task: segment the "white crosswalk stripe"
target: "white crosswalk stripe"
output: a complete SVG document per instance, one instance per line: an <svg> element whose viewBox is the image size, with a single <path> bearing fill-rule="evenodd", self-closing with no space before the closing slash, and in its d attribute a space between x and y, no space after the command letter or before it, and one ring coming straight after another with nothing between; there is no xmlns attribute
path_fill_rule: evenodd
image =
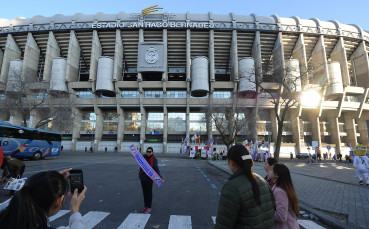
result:
<svg viewBox="0 0 369 229"><path fill-rule="evenodd" d="M120 226L116 229L144 229L150 218L151 214L134 213L130 213L124 220ZM168 225L168 229L192 229L192 225L191 216L183 215L170 215L169 223ZM83 216L84 221L87 229L91 229L101 222L103 225L103 221L110 213L107 212L91 211ZM308 229L325 229L325 228L310 220L298 220L298 224L302 226L303 228ZM69 210L60 210L57 214L49 218L50 222L55 220L66 215L66 214L70 212ZM211 221L215 226L216 220L216 216L211 216Z"/></svg>
<svg viewBox="0 0 369 229"><path fill-rule="evenodd" d="M169 222L168 229L192 229L191 216L173 215L171 215L170 218Z"/></svg>
<svg viewBox="0 0 369 229"><path fill-rule="evenodd" d="M89 212L83 216L83 219L85 223L85 225L87 229L91 229L99 223L107 216L111 213L95 211L91 211Z"/></svg>
<svg viewBox="0 0 369 229"><path fill-rule="evenodd" d="M53 216L49 217L49 222L51 222L56 219L68 213L69 212L71 211L68 210L60 210L58 213Z"/></svg>
<svg viewBox="0 0 369 229"><path fill-rule="evenodd" d="M119 229L143 229L145 226L147 222L150 217L150 214L144 214L132 213L128 215L128 216L124 221L118 228Z"/></svg>
<svg viewBox="0 0 369 229"><path fill-rule="evenodd" d="M321 226L310 220L298 220L298 224L305 228L306 229L325 229L325 228Z"/></svg>

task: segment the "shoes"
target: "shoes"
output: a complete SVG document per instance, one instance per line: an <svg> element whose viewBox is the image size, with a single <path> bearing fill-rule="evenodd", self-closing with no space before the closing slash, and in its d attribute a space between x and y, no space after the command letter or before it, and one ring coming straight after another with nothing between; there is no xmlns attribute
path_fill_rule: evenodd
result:
<svg viewBox="0 0 369 229"><path fill-rule="evenodd" d="M359 180L359 185L364 185L364 181L362 179L360 182Z"/></svg>
<svg viewBox="0 0 369 229"><path fill-rule="evenodd" d="M366 184L367 187L369 187L369 184Z"/></svg>
<svg viewBox="0 0 369 229"><path fill-rule="evenodd" d="M149 214L151 212L151 208L146 208L144 212L145 214Z"/></svg>
<svg viewBox="0 0 369 229"><path fill-rule="evenodd" d="M148 207L144 207L144 208L140 210L140 212L145 213L145 212L147 208Z"/></svg>

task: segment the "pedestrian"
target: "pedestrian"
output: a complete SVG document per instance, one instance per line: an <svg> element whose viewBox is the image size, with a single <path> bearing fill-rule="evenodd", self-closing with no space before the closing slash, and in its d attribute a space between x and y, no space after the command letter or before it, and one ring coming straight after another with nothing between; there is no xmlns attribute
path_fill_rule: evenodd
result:
<svg viewBox="0 0 369 229"><path fill-rule="evenodd" d="M61 146L61 151L63 151L63 147L64 148L62 144Z"/></svg>
<svg viewBox="0 0 369 229"><path fill-rule="evenodd" d="M268 177L269 170L273 169L273 165L279 162L274 158L269 158L265 161L264 168L267 173L267 175L263 178L266 180L270 187L273 187L274 186L274 182Z"/></svg>
<svg viewBox="0 0 369 229"><path fill-rule="evenodd" d="M105 153L107 153L107 147L105 147Z"/></svg>
<svg viewBox="0 0 369 229"><path fill-rule="evenodd" d="M349 164L349 157L346 153L345 158L345 164Z"/></svg>
<svg viewBox="0 0 369 229"><path fill-rule="evenodd" d="M6 177L1 179L3 180L4 179L6 180L10 178L10 177L15 178L21 178L23 174L25 169L25 165L24 162L16 158L12 158L13 157L9 156L3 158L3 162L0 168L4 170L3 175ZM13 196L14 194L14 190L10 190L7 196Z"/></svg>
<svg viewBox="0 0 369 229"><path fill-rule="evenodd" d="M291 178L289 169L283 164L275 164L272 170L269 170L268 176L275 184L272 188L274 196L276 206L275 217L275 228L277 229L281 228L286 229L298 229L299 227L297 220L299 216L299 207L297 195Z"/></svg>
<svg viewBox="0 0 369 229"><path fill-rule="evenodd" d="M266 181L260 176L252 172L253 161L251 156L249 150L240 144L236 144L229 149L227 156L227 163L229 168L233 174L222 188L215 225L214 229L251 228L273 228L274 224L274 217L275 207L273 199L273 195Z"/></svg>
<svg viewBox="0 0 369 229"><path fill-rule="evenodd" d="M290 160L293 160L293 154L294 153L290 152Z"/></svg>
<svg viewBox="0 0 369 229"><path fill-rule="evenodd" d="M42 229L51 228L49 224L48 218L56 214L62 208L66 198L66 194L68 190L68 183L66 179L69 175L69 169L61 172L53 171L45 171L37 173L28 178L25 184L21 190L15 193L14 197L8 202L6 202L0 206L0 224L2 229L11 229L15 228L28 229ZM80 229L85 228L82 216L79 212L79 208L85 196L86 189L86 185L80 195L76 188L73 193L67 193L71 196L70 207L71 215L69 219L69 227L60 227L58 228Z"/></svg>
<svg viewBox="0 0 369 229"><path fill-rule="evenodd" d="M152 200L152 194L153 180L144 172L142 168L140 168L139 173L139 180L140 178L144 199L144 208L140 211L146 214L150 213L151 212ZM148 163L161 178L163 178L162 177L159 170L157 158L154 155L153 149L152 147L148 147L146 151L146 154L143 156Z"/></svg>
<svg viewBox="0 0 369 229"><path fill-rule="evenodd" d="M87 145L85 148L85 152L87 152Z"/></svg>
<svg viewBox="0 0 369 229"><path fill-rule="evenodd" d="M93 148L94 147L90 146L90 153L93 153Z"/></svg>
<svg viewBox="0 0 369 229"><path fill-rule="evenodd" d="M115 153L117 153L117 151L118 147L116 145L114 149Z"/></svg>

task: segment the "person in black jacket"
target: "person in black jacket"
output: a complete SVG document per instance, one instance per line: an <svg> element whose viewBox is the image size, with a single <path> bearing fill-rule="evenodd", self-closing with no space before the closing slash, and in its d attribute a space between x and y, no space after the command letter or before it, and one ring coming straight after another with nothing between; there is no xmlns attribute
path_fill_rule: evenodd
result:
<svg viewBox="0 0 369 229"><path fill-rule="evenodd" d="M146 214L151 213L152 195L153 180L148 176L147 176L145 172L144 172L141 167L139 171L139 176L141 183L144 199L144 208L140 211ZM148 163L155 171L158 175L162 178L162 177L159 170L158 164L158 160L154 156L153 148L152 147L148 147L144 156L144 157Z"/></svg>

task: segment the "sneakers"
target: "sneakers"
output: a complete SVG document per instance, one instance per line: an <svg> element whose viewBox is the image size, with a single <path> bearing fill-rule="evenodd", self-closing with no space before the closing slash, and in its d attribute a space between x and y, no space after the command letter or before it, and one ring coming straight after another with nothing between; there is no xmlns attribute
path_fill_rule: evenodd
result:
<svg viewBox="0 0 369 229"><path fill-rule="evenodd" d="M359 185L364 185L364 181L362 179L360 182L359 180Z"/></svg>
<svg viewBox="0 0 369 229"><path fill-rule="evenodd" d="M140 210L140 212L145 213L145 212L147 208L148 207L144 207L144 208Z"/></svg>
<svg viewBox="0 0 369 229"><path fill-rule="evenodd" d="M369 184L366 184L367 187L369 187Z"/></svg>
<svg viewBox="0 0 369 229"><path fill-rule="evenodd" d="M146 208L144 212L145 214L149 214L151 212L151 208Z"/></svg>

